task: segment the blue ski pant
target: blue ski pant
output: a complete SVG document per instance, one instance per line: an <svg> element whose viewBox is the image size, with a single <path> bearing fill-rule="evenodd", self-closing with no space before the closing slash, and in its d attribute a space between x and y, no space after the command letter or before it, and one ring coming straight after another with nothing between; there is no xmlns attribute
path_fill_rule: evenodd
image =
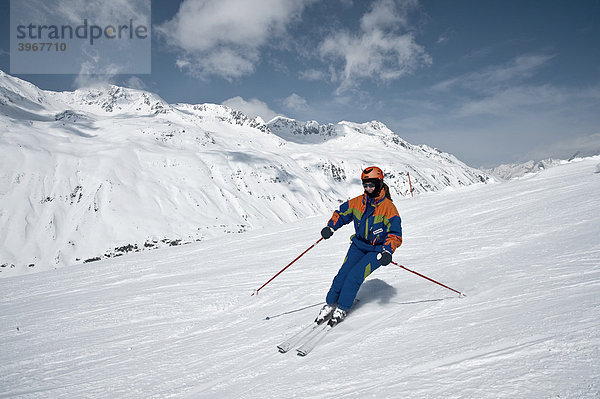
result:
<svg viewBox="0 0 600 399"><path fill-rule="evenodd" d="M339 308L346 311L351 308L360 287L365 279L381 265L377 259L378 252L374 251L366 251L360 248L354 243L352 243L344 261L333 281L330 289L326 297L327 304L332 305L336 303Z"/></svg>

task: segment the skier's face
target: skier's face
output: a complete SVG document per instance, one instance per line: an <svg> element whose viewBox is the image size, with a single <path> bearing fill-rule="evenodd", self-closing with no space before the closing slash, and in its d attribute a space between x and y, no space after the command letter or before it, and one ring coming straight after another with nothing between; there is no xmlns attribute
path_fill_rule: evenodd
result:
<svg viewBox="0 0 600 399"><path fill-rule="evenodd" d="M362 181L365 194L372 198L378 197L382 189L383 181L376 179L366 179Z"/></svg>
<svg viewBox="0 0 600 399"><path fill-rule="evenodd" d="M374 183L366 182L362 184L365 191L367 194L371 194L375 191L376 187L376 186Z"/></svg>

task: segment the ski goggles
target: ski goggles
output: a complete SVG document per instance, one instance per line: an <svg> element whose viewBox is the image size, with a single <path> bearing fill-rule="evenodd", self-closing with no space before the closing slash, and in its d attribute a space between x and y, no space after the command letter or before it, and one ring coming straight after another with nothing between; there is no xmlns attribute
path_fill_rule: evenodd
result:
<svg viewBox="0 0 600 399"><path fill-rule="evenodd" d="M363 188L367 189L368 188L376 188L376 184L374 183L366 182L362 184Z"/></svg>

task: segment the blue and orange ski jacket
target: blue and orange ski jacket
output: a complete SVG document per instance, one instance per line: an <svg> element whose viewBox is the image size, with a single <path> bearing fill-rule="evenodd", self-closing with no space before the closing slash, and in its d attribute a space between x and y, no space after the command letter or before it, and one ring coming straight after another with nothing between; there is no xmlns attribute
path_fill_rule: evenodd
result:
<svg viewBox="0 0 600 399"><path fill-rule="evenodd" d="M351 199L343 203L338 210L334 211L333 215L327 225L335 230L353 221L356 233L351 237L351 241L364 250L369 251L376 251L380 252L384 250L393 253L402 243L402 234L401 219L395 206L391 200L386 196L384 191L376 198L371 198L365 194Z"/></svg>

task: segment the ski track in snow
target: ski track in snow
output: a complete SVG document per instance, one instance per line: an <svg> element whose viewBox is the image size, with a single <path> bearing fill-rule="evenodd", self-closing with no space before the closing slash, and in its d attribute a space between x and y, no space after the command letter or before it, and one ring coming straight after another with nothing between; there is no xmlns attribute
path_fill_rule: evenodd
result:
<svg viewBox="0 0 600 399"><path fill-rule="evenodd" d="M392 265L375 271L362 286L357 304L347 318L307 357L278 353L275 346L313 319L347 249L350 225L318 245L254 297L249 294L314 242L329 215L223 238L46 272L0 280L0 398L46 398L69 397L102 398L384 398L600 398L600 213L600 178L594 173L599 157L575 161L514 181L421 195L395 201L403 219L405 244L394 254L395 261L468 294L464 298Z"/></svg>

